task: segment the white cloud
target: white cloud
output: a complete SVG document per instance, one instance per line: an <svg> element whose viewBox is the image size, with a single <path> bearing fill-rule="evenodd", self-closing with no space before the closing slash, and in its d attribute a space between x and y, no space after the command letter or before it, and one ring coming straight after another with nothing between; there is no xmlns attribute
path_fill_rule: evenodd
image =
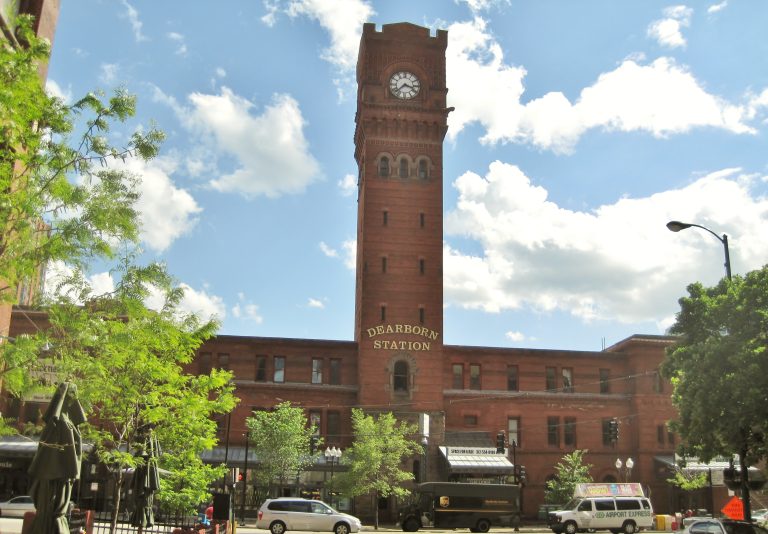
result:
<svg viewBox="0 0 768 534"><path fill-rule="evenodd" d="M277 14L282 11L291 17L304 16L317 21L329 34L331 41L330 46L322 52L321 57L345 71L354 71L357 59L361 28L364 23L369 21L375 13L368 1L359 0L269 0L264 3L268 13L261 19L266 25L273 26L276 22Z"/></svg>
<svg viewBox="0 0 768 534"><path fill-rule="evenodd" d="M49 78L46 82L45 88L48 95L56 97L62 100L66 104L71 104L73 99L71 87L67 87L67 90L62 89L60 85L53 80Z"/></svg>
<svg viewBox="0 0 768 534"><path fill-rule="evenodd" d="M690 72L670 58L661 57L645 66L635 59L623 61L615 70L600 75L594 84L583 89L576 103L571 103L562 92L551 92L523 104L525 69L505 64L501 46L488 34L483 19L477 18L469 23L455 23L449 29L449 43L446 55L450 105L457 109L449 115L449 136L454 140L464 127L473 122L480 122L487 131L481 140L486 143L511 142L528 144L562 153L570 153L583 134L592 128L613 131L645 131L657 137L683 133L698 127L715 127L739 134L756 132L747 122L751 111L747 105L733 104L707 92Z"/></svg>
<svg viewBox="0 0 768 534"><path fill-rule="evenodd" d="M74 274L73 268L65 263L59 260L50 262L46 267L44 286L46 295L50 298L57 294L70 294L71 298L77 296L71 293L73 288L64 282ZM92 295L101 295L113 292L115 288L114 280L109 272L91 274L85 278L91 289ZM78 304L83 304L77 298Z"/></svg>
<svg viewBox="0 0 768 534"><path fill-rule="evenodd" d="M510 340L514 342L519 342L523 341L527 338L526 337L523 333L516 331L509 331L505 333L505 337Z"/></svg>
<svg viewBox="0 0 768 534"><path fill-rule="evenodd" d="M126 9L124 16L128 19L134 35L134 39L138 42L149 40L142 32L143 24L139 18L139 12L130 4L126 0L122 0L122 4Z"/></svg>
<svg viewBox="0 0 768 534"><path fill-rule="evenodd" d="M716 13L726 8L728 4L728 0L724 0L724 1L712 5L707 9L707 13L711 14Z"/></svg>
<svg viewBox="0 0 768 534"><path fill-rule="evenodd" d="M240 319L246 319L256 324L261 324L264 318L260 315L258 306L251 302L247 302L245 295L242 293L238 293L238 301L232 308L233 317Z"/></svg>
<svg viewBox="0 0 768 534"><path fill-rule="evenodd" d="M311 308L324 309L325 305L323 301L318 299L313 298L309 297L311 298L308 298L307 307Z"/></svg>
<svg viewBox="0 0 768 534"><path fill-rule="evenodd" d="M152 249L159 252L166 250L173 241L191 230L197 222L196 215L202 211L192 196L186 190L176 187L171 177L178 167L178 161L169 157L161 157L148 162L133 158L115 165L126 169L139 178L139 198L136 205L141 225L141 239Z"/></svg>
<svg viewBox="0 0 768 534"><path fill-rule="evenodd" d="M109 85L113 84L116 80L120 70L118 64L111 64L105 63L100 66L101 72L99 76L99 80L103 83Z"/></svg>
<svg viewBox="0 0 768 534"><path fill-rule="evenodd" d="M479 255L467 255L449 245L444 249L446 302L489 312L525 308L540 312L565 311L584 320L613 319L626 322L655 321L660 325L668 324L684 288L692 279L714 282L724 275L722 247L707 234L691 230L675 235L664 227L670 219L692 221L731 234L738 228L739 241L731 245L731 259L741 273L768 263L768 235L763 231L768 221L768 199L752 195L751 187L759 178L736 169L727 169L709 174L682 188L636 199L625 198L587 213L567 210L547 199L547 190L533 184L518 167L496 161L484 178L468 171L453 183L460 193L456 209L446 214L446 235L463 236L477 241L484 251Z"/></svg>
<svg viewBox="0 0 768 534"><path fill-rule="evenodd" d="M353 174L346 174L340 181L339 179L338 185L341 191L343 196L351 196L356 193L358 189L357 180L356 176Z"/></svg>
<svg viewBox="0 0 768 534"><path fill-rule="evenodd" d="M344 259L345 257L344 263L347 268L353 271L356 269L356 258L357 244L356 239L346 240L342 245L342 248L345 254Z"/></svg>
<svg viewBox="0 0 768 534"><path fill-rule="evenodd" d="M185 42L185 38L182 34L175 32L169 32L167 35L168 39L177 44L177 48L175 54L183 56L187 54L187 47Z"/></svg>
<svg viewBox="0 0 768 534"><path fill-rule="evenodd" d="M178 285L183 291L183 297L178 307L178 311L182 314L192 314L204 321L215 319L222 320L226 317L226 308L222 298L208 293L207 289L197 290L185 283L182 283ZM164 304L164 295L157 287L149 287L150 295L145 300L145 305L149 308L157 310L161 309Z"/></svg>
<svg viewBox="0 0 768 534"><path fill-rule="evenodd" d="M222 78L226 77L227 73L225 69L221 67L217 67L215 70L215 73L218 78Z"/></svg>
<svg viewBox="0 0 768 534"><path fill-rule="evenodd" d="M188 97L192 108L184 109L175 100L156 89L155 99L163 101L175 109L180 119L186 127L201 134L201 138L206 145L203 150L212 154L218 152L234 157L236 168L231 172L211 181L210 185L218 191L239 193L246 197L264 196L272 197L303 192L308 185L319 178L319 164L310 153L303 129L305 123L298 103L288 95L275 95L271 104L266 107L261 115L254 115L252 103L223 86L219 95L193 93Z"/></svg>
<svg viewBox="0 0 768 534"><path fill-rule="evenodd" d="M683 5L666 7L663 11L665 18L654 21L649 26L647 32L648 36L654 38L662 46L666 46L671 48L682 47L686 46L686 41L682 34L682 28L689 27L693 10Z"/></svg>
<svg viewBox="0 0 768 534"><path fill-rule="evenodd" d="M329 246L324 242L319 242L319 246L324 255L328 257L338 257L338 252L334 249Z"/></svg>

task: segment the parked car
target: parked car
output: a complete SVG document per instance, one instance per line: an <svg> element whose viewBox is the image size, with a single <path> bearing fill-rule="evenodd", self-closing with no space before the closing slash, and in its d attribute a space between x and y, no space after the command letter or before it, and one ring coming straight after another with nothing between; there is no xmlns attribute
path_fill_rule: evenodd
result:
<svg viewBox="0 0 768 534"><path fill-rule="evenodd" d="M726 519L706 518L699 518L698 520L691 523L683 530L683 534L768 534L768 532L765 528L750 522Z"/></svg>
<svg viewBox="0 0 768 534"><path fill-rule="evenodd" d="M332 532L336 534L349 534L359 532L362 528L361 522L357 517L337 511L322 501L299 498L286 497L266 500L259 509L256 528L269 530L273 534L283 534L287 531L305 531Z"/></svg>
<svg viewBox="0 0 768 534"><path fill-rule="evenodd" d="M28 496L17 496L0 503L0 516L5 517L23 517L27 511L35 511L35 506L32 497Z"/></svg>

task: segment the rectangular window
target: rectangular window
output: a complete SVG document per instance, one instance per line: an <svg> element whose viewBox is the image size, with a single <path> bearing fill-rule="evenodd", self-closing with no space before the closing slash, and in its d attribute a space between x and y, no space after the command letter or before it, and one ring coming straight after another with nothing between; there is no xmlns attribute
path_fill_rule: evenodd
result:
<svg viewBox="0 0 768 534"><path fill-rule="evenodd" d="M387 271L387 259L386 257L382 257L381 260L381 267L382 273L386 273Z"/></svg>
<svg viewBox="0 0 768 534"><path fill-rule="evenodd" d="M453 389L464 389L463 367L464 368L463 364L452 364L452 378L453 376L452 385Z"/></svg>
<svg viewBox="0 0 768 534"><path fill-rule="evenodd" d="M340 413L336 411L327 411L327 421L326 419L327 430L326 434L327 438L325 445L327 446L338 445L341 436Z"/></svg>
<svg viewBox="0 0 768 534"><path fill-rule="evenodd" d="M312 384L323 384L323 359L319 358L312 358L312 375L311 380Z"/></svg>
<svg viewBox="0 0 768 534"><path fill-rule="evenodd" d="M388 212L389 211L385 210L383 212L383 226L387 226L388 222Z"/></svg>
<svg viewBox="0 0 768 534"><path fill-rule="evenodd" d="M552 447L560 447L560 433L559 418L551 416L547 418L547 433L548 445Z"/></svg>
<svg viewBox="0 0 768 534"><path fill-rule="evenodd" d="M675 444L675 434L672 432L668 430L667 435L667 441L668 445L673 447Z"/></svg>
<svg viewBox="0 0 768 534"><path fill-rule="evenodd" d="M314 432L313 435L318 436L321 432L321 426L322 420L320 411L309 411L309 424L310 428L314 428Z"/></svg>
<svg viewBox="0 0 768 534"><path fill-rule="evenodd" d="M549 392L553 392L557 389L556 378L556 367L546 367L546 382L545 389Z"/></svg>
<svg viewBox="0 0 768 534"><path fill-rule="evenodd" d="M564 445L568 447L576 447L576 419L573 417L564 417L563 435Z"/></svg>
<svg viewBox="0 0 768 534"><path fill-rule="evenodd" d="M424 307L419 307L419 320L420 324L424 324L425 320L425 312Z"/></svg>
<svg viewBox="0 0 768 534"><path fill-rule="evenodd" d="M200 372L203 374L209 374L211 370L212 360L212 354L209 352L200 352L199 355L199 360Z"/></svg>
<svg viewBox="0 0 768 534"><path fill-rule="evenodd" d="M610 393L610 369L600 368L599 372L600 394L606 394Z"/></svg>
<svg viewBox="0 0 768 534"><path fill-rule="evenodd" d="M479 364L470 364L470 377L469 389L477 390L481 390L481 368Z"/></svg>
<svg viewBox="0 0 768 534"><path fill-rule="evenodd" d="M380 309L381 319L382 322L386 321L386 306L382 305Z"/></svg>
<svg viewBox="0 0 768 534"><path fill-rule="evenodd" d="M256 366L255 381L260 382L265 382L267 379L267 368L266 370L267 362L267 357L263 355L256 355Z"/></svg>
<svg viewBox="0 0 768 534"><path fill-rule="evenodd" d="M329 384L334 385L341 385L341 359L335 358L330 359L329 380Z"/></svg>
<svg viewBox="0 0 768 534"><path fill-rule="evenodd" d="M653 391L656 393L664 393L664 389L663 378L658 370L653 376Z"/></svg>
<svg viewBox="0 0 768 534"><path fill-rule="evenodd" d="M219 353L217 356L217 367L224 370L229 370L229 354L225 353Z"/></svg>
<svg viewBox="0 0 768 534"><path fill-rule="evenodd" d="M464 426L477 426L478 422L478 416L475 414L465 414L463 417L464 422Z"/></svg>
<svg viewBox="0 0 768 534"><path fill-rule="evenodd" d="M520 419L516 417L509 417L508 420L508 426L507 430L508 440L510 447L513 442L516 447L520 447L521 443L520 434Z"/></svg>
<svg viewBox="0 0 768 534"><path fill-rule="evenodd" d="M424 275L425 273L425 260L423 259L419 259L419 267L420 275Z"/></svg>
<svg viewBox="0 0 768 534"><path fill-rule="evenodd" d="M610 423L612 419L608 418L609 419L602 419L602 442L604 446L612 446L613 444L611 438L610 427Z"/></svg>
<svg viewBox="0 0 768 534"><path fill-rule="evenodd" d="M273 381L276 383L283 383L285 380L285 356L275 356L273 360L274 366L274 370Z"/></svg>
<svg viewBox="0 0 768 534"><path fill-rule="evenodd" d="M562 368L561 371L562 376L563 392L566 393L574 393L573 380L573 368Z"/></svg>
<svg viewBox="0 0 768 534"><path fill-rule="evenodd" d="M420 213L419 216L420 223L420 227L424 228L425 226L425 215L424 213Z"/></svg>
<svg viewBox="0 0 768 534"><path fill-rule="evenodd" d="M507 391L519 391L518 374L518 366L514 365L507 366Z"/></svg>

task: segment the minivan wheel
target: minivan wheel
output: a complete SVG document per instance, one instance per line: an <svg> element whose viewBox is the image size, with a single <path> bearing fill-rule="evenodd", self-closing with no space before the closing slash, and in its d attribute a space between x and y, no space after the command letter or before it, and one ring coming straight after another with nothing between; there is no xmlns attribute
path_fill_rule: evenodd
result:
<svg viewBox="0 0 768 534"><path fill-rule="evenodd" d="M350 530L349 526L345 523L339 523L335 526L334 530L334 534L350 534Z"/></svg>
<svg viewBox="0 0 768 534"><path fill-rule="evenodd" d="M579 531L578 530L577 524L573 521L569 521L565 523L564 528L564 532L567 534L575 534Z"/></svg>
<svg viewBox="0 0 768 534"><path fill-rule="evenodd" d="M489 523L491 522L486 519L479 519L476 525L477 532L484 533L488 532L490 529L491 524Z"/></svg>
<svg viewBox="0 0 768 534"><path fill-rule="evenodd" d="M274 521L270 526L270 530L271 534L284 534L286 531L286 527L284 523L280 521Z"/></svg>
<svg viewBox="0 0 768 534"><path fill-rule="evenodd" d="M637 530L636 524L632 521L629 521L625 522L622 529L624 533L625 534L634 534L638 531Z"/></svg>
<svg viewBox="0 0 768 534"><path fill-rule="evenodd" d="M410 516L404 521L402 529L406 532L415 532L419 530L420 524L417 518Z"/></svg>

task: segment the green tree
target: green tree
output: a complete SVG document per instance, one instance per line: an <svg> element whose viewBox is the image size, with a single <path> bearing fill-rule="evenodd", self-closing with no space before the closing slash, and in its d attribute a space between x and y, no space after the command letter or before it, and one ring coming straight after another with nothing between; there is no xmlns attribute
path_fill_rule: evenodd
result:
<svg viewBox="0 0 768 534"><path fill-rule="evenodd" d="M668 352L660 370L673 384L673 402L680 417L670 425L683 438L679 451L684 456L695 456L706 462L717 456L739 456L745 515L749 518L751 514L747 481L748 468L766 457L766 434L768 427L768 286L768 266L742 276L734 276L732 280L724 279L715 287L705 287L699 283L688 285L688 296L680 299L680 310L670 331L681 338Z"/></svg>
<svg viewBox="0 0 768 534"><path fill-rule="evenodd" d="M78 387L80 400L89 416L89 422L82 426L84 440L93 445L97 458L111 469L116 479L112 525L114 532L125 470L134 467L142 461L136 454L151 433L158 439L162 452L159 466L171 471L171 476L162 478L160 499L187 513L208 497L208 486L222 471L203 465L199 457L200 453L216 444L214 415L231 411L235 404L230 372L214 369L207 376L185 373L184 366L191 362L199 345L214 334L217 324L213 321L201 322L196 316L182 313L178 307L183 294L160 264L138 267L126 260L113 273L118 279L114 292L95 296L79 273L69 279L48 308L50 328L30 338L30 342L50 342L49 356L56 369L59 379L73 381ZM163 305L157 310L150 309L144 304L151 290L163 293Z"/></svg>
<svg viewBox="0 0 768 534"><path fill-rule="evenodd" d="M583 483L589 483L593 481L590 472L592 465L584 463L583 457L587 450L576 450L571 453L564 455L556 466L556 473L554 478L546 482L545 491L545 502L555 504L564 504L571 500L577 485Z"/></svg>
<svg viewBox="0 0 768 534"><path fill-rule="evenodd" d="M400 498L405 497L410 493L401 483L414 479L412 472L401 469L403 460L410 457L423 454L423 447L411 438L417 431L417 426L396 419L392 413L382 413L377 416L365 414L361 409L352 409L352 421L354 440L352 447L345 451L343 462L347 467L347 471L341 473L334 481L334 486L338 486L343 493L351 496L370 495L374 499L394 495ZM378 506L374 505L374 527L378 529Z"/></svg>
<svg viewBox="0 0 768 534"><path fill-rule="evenodd" d="M269 487L276 481L280 492L287 481L295 477L314 462L315 457L310 450L310 441L317 431L316 426L307 426L307 418L302 408L291 406L291 402L282 402L274 407L273 411L255 411L246 421L251 449L259 459L259 465L255 472L254 481L258 486Z"/></svg>
<svg viewBox="0 0 768 534"><path fill-rule="evenodd" d="M50 46L32 32L32 18L26 15L16 18L16 34L23 46L13 46L0 39L0 303L14 303L18 283L39 279L44 265L49 261L62 260L73 266L83 266L94 258L114 258L115 243L138 240L138 217L134 206L137 199L136 177L110 164L114 161L134 157L148 160L156 156L164 134L153 127L139 129L121 146L112 145L108 137L112 126L126 121L135 114L136 97L119 88L108 100L92 92L70 106L46 94L37 71L38 63L47 61ZM14 396L21 396L31 383L29 375L38 359L20 360L11 358L4 349L11 343L3 343L0 347L0 380L5 391ZM18 351L13 354L17 357L29 351Z"/></svg>

